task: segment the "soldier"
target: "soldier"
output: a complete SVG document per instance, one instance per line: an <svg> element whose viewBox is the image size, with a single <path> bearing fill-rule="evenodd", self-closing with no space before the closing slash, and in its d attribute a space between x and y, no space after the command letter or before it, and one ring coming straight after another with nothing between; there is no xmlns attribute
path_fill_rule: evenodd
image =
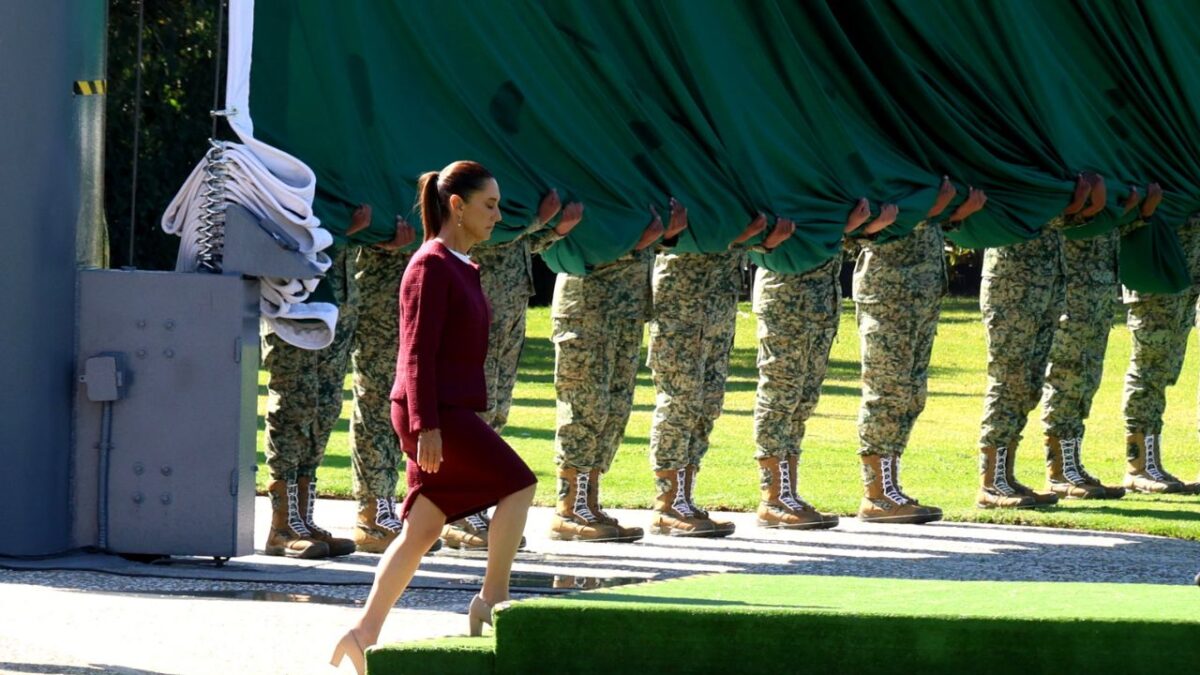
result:
<svg viewBox="0 0 1200 675"><path fill-rule="evenodd" d="M339 304L339 314L333 343L321 350L305 350L287 343L268 328L262 338L262 361L267 374L268 402L265 418L266 462L272 478L267 490L272 502L272 521L264 552L268 555L307 558L320 558L354 553L356 543L347 539L336 538L312 522L316 493L316 473L333 427L340 415L347 358L357 322L357 294L354 284L354 246L344 241L335 245L331 253L332 263L321 283ZM350 236L370 225L370 208L360 204L353 212L346 236Z"/></svg>
<svg viewBox="0 0 1200 675"><path fill-rule="evenodd" d="M632 407L641 341L650 306L650 276L655 244L665 233L660 219L652 208L653 218L631 252L611 262L593 268L587 275L558 274L552 304L552 338L556 356L554 377L557 399L557 422L555 445L558 470L558 500L550 531L551 539L586 541L637 541L645 535L641 528L623 526L603 510L599 497L600 479L609 469L622 440ZM686 228L686 219L681 217L681 207L674 206L665 236L670 241Z"/></svg>
<svg viewBox="0 0 1200 675"><path fill-rule="evenodd" d="M492 310L485 370L489 408L479 415L499 434L507 423L521 352L524 344L526 311L529 299L534 293L532 255L541 252L569 233L582 218L582 204L574 202L567 205L558 224L553 227L547 227L550 220L559 212L561 203L556 190L551 190L540 203L535 219L519 236L508 242L493 244L483 243L472 249L472 257L479 266L481 284ZM486 550L488 517L485 511L445 524L442 539L451 549Z"/></svg>
<svg viewBox="0 0 1200 675"><path fill-rule="evenodd" d="M1103 210L1107 194L1102 177L1091 173L1079 176L1072 199L1061 215L1050 221L1036 238L1023 242L985 250L980 299L988 347L988 371L980 440L980 484L975 505L980 508L1019 508L1048 506L1059 501L1053 492L1038 492L1016 481L1014 469L1017 445L1028 415L1040 398L1052 340L1065 300L1065 273L1061 228L1091 217Z"/></svg>
<svg viewBox="0 0 1200 675"><path fill-rule="evenodd" d="M921 504L903 491L900 481L900 457L906 448L912 428L926 403L929 364L942 302L948 283L945 259L943 228L937 220L953 200L956 190L947 177L943 179L933 206L911 232L888 242L875 243L873 229L868 225L857 257L853 279L853 294L861 343L862 399L858 420L859 453L865 490L857 516L864 521L891 523L926 523L942 519L942 509ZM985 206L986 194L972 187L966 200L949 216L949 227L954 227Z"/></svg>
<svg viewBox="0 0 1200 675"><path fill-rule="evenodd" d="M403 250L415 240L415 231L401 216L396 217L397 234L391 242L358 247L355 263L354 284L357 290L358 316L352 338L350 355L354 398L351 425L351 453L353 492L358 504L357 519L352 538L360 552L382 553L401 531L402 525L397 517L395 501L399 467L403 460L395 433L390 422L390 391L394 382L398 336L398 305L399 283L412 252Z"/></svg>
<svg viewBox="0 0 1200 675"><path fill-rule="evenodd" d="M742 244L765 229L765 217L759 214L724 251L713 253L659 253L655 259L652 282L649 360L656 391L656 405L650 435L650 455L657 491L651 532L673 536L724 537L735 531L733 523L713 520L693 499L696 475L709 446L709 438L715 419L720 415L736 323L736 310L746 252ZM673 215L686 219L686 210L673 202Z"/></svg>
<svg viewBox="0 0 1200 675"><path fill-rule="evenodd" d="M1119 499L1126 493L1123 487L1105 485L1086 470L1082 462L1082 443L1085 429L1084 425L1102 378L1104 357L1111 328L1115 298L1119 290L1118 265L1120 230L1115 230L1084 239L1064 239L1063 248L1066 271L1065 305L1053 338L1042 399L1047 473L1046 489L1064 499ZM1152 183L1138 215L1142 221L1150 217L1162 198L1161 187ZM1123 209L1127 214L1139 203L1138 189L1132 188Z"/></svg>
<svg viewBox="0 0 1200 675"><path fill-rule="evenodd" d="M1127 466L1123 484L1127 489L1144 493L1200 493L1200 477L1197 483L1186 483L1163 469L1161 437L1166 388L1176 382L1181 371L1190 331L1197 318L1197 301L1200 296L1200 214L1193 214L1178 232L1193 283L1190 288L1175 294L1139 293L1126 288L1127 321L1133 344L1130 363L1125 378L1123 409L1127 433L1126 440Z"/></svg>

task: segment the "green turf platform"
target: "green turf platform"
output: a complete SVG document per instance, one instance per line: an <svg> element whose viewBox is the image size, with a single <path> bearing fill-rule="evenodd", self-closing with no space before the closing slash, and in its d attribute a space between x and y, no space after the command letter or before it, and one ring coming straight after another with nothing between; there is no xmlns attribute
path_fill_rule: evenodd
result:
<svg viewBox="0 0 1200 675"><path fill-rule="evenodd" d="M939 581L810 576L736 575L726 573L516 603L496 615L495 643L457 639L383 648L370 654L370 674L464 672L509 674L540 673L818 673L910 672L1023 674L1028 673L1153 673L1194 672L1200 661L1200 590L1190 586Z"/></svg>

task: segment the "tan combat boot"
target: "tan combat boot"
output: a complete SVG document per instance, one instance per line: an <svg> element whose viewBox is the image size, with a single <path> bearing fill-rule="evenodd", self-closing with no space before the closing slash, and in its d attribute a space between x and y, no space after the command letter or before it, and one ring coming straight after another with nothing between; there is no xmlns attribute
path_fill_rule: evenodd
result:
<svg viewBox="0 0 1200 675"><path fill-rule="evenodd" d="M696 504L693 497L696 479L699 469L698 465L690 465L685 468L685 482L683 492L684 497L694 514L712 522L715 529L714 537L723 537L731 535L737 529L733 522L713 520L707 511Z"/></svg>
<svg viewBox="0 0 1200 675"><path fill-rule="evenodd" d="M896 490L901 496L916 505L920 506L928 511L928 519L924 522L934 522L942 520L944 514L941 508L934 506L922 504L915 498L906 493L900 481L901 472L900 467L900 455L892 455L885 457L885 461L890 461L892 466L892 475Z"/></svg>
<svg viewBox="0 0 1200 675"><path fill-rule="evenodd" d="M975 506L986 509L997 508L1028 508L1037 505L1033 497L1019 493L1009 484L1007 479L1009 459L1008 448L985 447L980 450L979 462L981 479Z"/></svg>
<svg viewBox="0 0 1200 675"><path fill-rule="evenodd" d="M1059 497L1052 492L1046 492L1036 491L1018 481L1015 476L1015 466L1017 445L1013 444L1007 447L1007 456L1005 469L1006 473L1006 483L1019 495L1034 498L1034 507L1042 507L1057 504Z"/></svg>
<svg viewBox="0 0 1200 675"><path fill-rule="evenodd" d="M1047 489L1064 498L1095 499L1120 499L1127 493L1124 487L1106 485L1087 471L1081 462L1083 437L1067 438L1060 438L1051 434L1046 435Z"/></svg>
<svg viewBox="0 0 1200 675"><path fill-rule="evenodd" d="M860 455L864 493L858 513L858 519L869 522L904 524L919 524L941 519L941 510L923 506L901 493L896 482L896 464L891 458L875 454Z"/></svg>
<svg viewBox="0 0 1200 675"><path fill-rule="evenodd" d="M792 454L781 460L777 457L765 457L758 460L760 471L760 502L757 509L757 523L758 527L801 530L810 529L826 529L834 527L839 523L836 515L820 513L796 494L794 484L795 471L798 464L798 455Z"/></svg>
<svg viewBox="0 0 1200 675"><path fill-rule="evenodd" d="M687 484L686 469L668 469L655 472L655 481L658 491L654 506L655 512L650 531L654 534L673 536L718 537L714 523L706 514L700 515L695 513L685 493L685 488Z"/></svg>
<svg viewBox="0 0 1200 675"><path fill-rule="evenodd" d="M1184 483L1163 469L1161 463L1160 434L1127 433L1127 470L1123 480L1124 487L1134 492L1153 494L1168 494L1185 492L1187 487Z"/></svg>
<svg viewBox="0 0 1200 675"><path fill-rule="evenodd" d="M325 558L329 556L329 548L327 544L313 539L300 514L297 481L274 480L267 486L272 508L271 528L266 542L264 553L271 556L282 556L307 559Z"/></svg>
<svg viewBox="0 0 1200 675"><path fill-rule="evenodd" d="M488 546L488 532L490 523L487 513L483 511L448 523L444 526L440 540L448 547L453 549L471 551L486 551Z"/></svg>
<svg viewBox="0 0 1200 675"><path fill-rule="evenodd" d="M355 542L349 539L335 537L329 532L316 525L313 518L316 502L316 479L301 475L297 480L298 490L298 502L300 509L300 515L314 540L325 543L328 547L330 557L337 557L346 555L356 552Z"/></svg>
<svg viewBox="0 0 1200 675"><path fill-rule="evenodd" d="M603 522L592 510L589 503L591 473L563 467L558 472L559 497L555 513L551 521L550 538L554 540L573 541L617 541L620 535L619 527Z"/></svg>
<svg viewBox="0 0 1200 675"><path fill-rule="evenodd" d="M370 553L383 553L390 544L398 537L402 530L402 523L396 518L393 499L385 498L371 498L359 502L356 524L352 535L358 551Z"/></svg>
<svg viewBox="0 0 1200 675"><path fill-rule="evenodd" d="M644 537L644 530L639 527L622 527L617 520L605 512L600 503L599 496L600 479L603 474L599 469L593 468L588 475L587 505L591 512L601 523L615 527L618 531L617 541L624 542L632 542L640 540Z"/></svg>

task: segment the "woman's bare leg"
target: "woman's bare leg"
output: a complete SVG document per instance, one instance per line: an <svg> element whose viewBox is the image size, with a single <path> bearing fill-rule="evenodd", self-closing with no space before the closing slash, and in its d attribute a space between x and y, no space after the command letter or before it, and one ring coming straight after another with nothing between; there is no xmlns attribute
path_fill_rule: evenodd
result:
<svg viewBox="0 0 1200 675"><path fill-rule="evenodd" d="M495 509L489 530L488 559L481 596L488 605L494 605L509 599L509 587L512 565L519 546L526 522L527 514L535 494L536 486L531 486L502 498Z"/></svg>

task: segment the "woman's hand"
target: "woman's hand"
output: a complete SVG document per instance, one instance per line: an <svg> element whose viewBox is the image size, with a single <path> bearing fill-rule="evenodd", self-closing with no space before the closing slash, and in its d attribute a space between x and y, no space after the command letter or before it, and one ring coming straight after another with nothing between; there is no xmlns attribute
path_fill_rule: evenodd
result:
<svg viewBox="0 0 1200 675"><path fill-rule="evenodd" d="M643 232L639 240L635 246L635 251L640 251L651 245L661 237L664 231L661 218L652 204L649 208L652 215L652 219Z"/></svg>
<svg viewBox="0 0 1200 675"><path fill-rule="evenodd" d="M563 208L561 217L558 224L553 228L556 234L562 237L567 236L570 232L582 219L584 208L582 202L570 202Z"/></svg>
<svg viewBox="0 0 1200 675"><path fill-rule="evenodd" d="M437 473L442 462L442 441L440 429L430 429L421 432L418 437L417 459L418 465L422 470L428 473Z"/></svg>

